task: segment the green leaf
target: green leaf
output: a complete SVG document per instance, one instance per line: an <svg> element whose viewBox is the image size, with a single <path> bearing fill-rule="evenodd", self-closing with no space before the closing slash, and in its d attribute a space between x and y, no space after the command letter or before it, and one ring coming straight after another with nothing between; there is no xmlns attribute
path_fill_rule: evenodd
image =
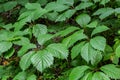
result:
<svg viewBox="0 0 120 80"><path fill-rule="evenodd" d="M17 2L15 1L10 1L6 2L3 6L4 10L7 11L13 9L17 4Z"/></svg>
<svg viewBox="0 0 120 80"><path fill-rule="evenodd" d="M29 10L24 12L20 15L18 19L19 21L14 24L13 26L15 27L15 31L19 31L27 22L30 22L35 20L39 18L43 15L48 12L46 9L44 9L40 8L40 9L33 10ZM30 13L31 13L31 14L30 15Z"/></svg>
<svg viewBox="0 0 120 80"><path fill-rule="evenodd" d="M97 10L97 11L92 14L94 15L101 15L98 17L102 20L115 12L116 11L112 8L107 7L105 8L101 8Z"/></svg>
<svg viewBox="0 0 120 80"><path fill-rule="evenodd" d="M17 0L17 3L22 5L23 6L29 2L29 0L23 0L25 1L19 0Z"/></svg>
<svg viewBox="0 0 120 80"><path fill-rule="evenodd" d="M43 6L44 5L49 1L47 0L37 0L37 3L39 3Z"/></svg>
<svg viewBox="0 0 120 80"><path fill-rule="evenodd" d="M68 55L68 51L65 45L58 43L60 44L51 44L46 48L49 53L50 53L55 57L62 59L67 59Z"/></svg>
<svg viewBox="0 0 120 80"><path fill-rule="evenodd" d="M62 43L66 45L67 47L68 48L72 46L73 44L79 40L86 39L87 37L84 33L83 35L83 30L82 30L75 32L75 33L68 37L63 39Z"/></svg>
<svg viewBox="0 0 120 80"><path fill-rule="evenodd" d="M54 37L50 34L42 34L38 35L38 36L37 40L40 45L44 45L45 43L46 42L52 38Z"/></svg>
<svg viewBox="0 0 120 80"><path fill-rule="evenodd" d="M24 24L19 27L22 28L20 27L26 24L26 22L31 22L32 19L33 21L39 18L43 15L49 11L46 10L41 8L39 9L33 10L29 10L22 13L18 18L18 20L21 20L18 22L16 22L14 26L18 25L17 24L21 25L19 24ZM32 14L29 14L30 13Z"/></svg>
<svg viewBox="0 0 120 80"><path fill-rule="evenodd" d="M119 57L120 57L120 44L115 50L116 56Z"/></svg>
<svg viewBox="0 0 120 80"><path fill-rule="evenodd" d="M48 13L44 15L47 16L48 19L52 21L56 21L57 18L59 14L58 12L50 12L52 13Z"/></svg>
<svg viewBox="0 0 120 80"><path fill-rule="evenodd" d="M21 21L15 23L13 26L15 27L14 31L19 31L26 23L27 22L31 22L31 20L33 17L33 12L32 14L30 10L29 12L22 13L19 17L19 18L17 19ZM31 16L29 16L29 13L31 13ZM27 16L26 17L26 15L27 15Z"/></svg>
<svg viewBox="0 0 120 80"><path fill-rule="evenodd" d="M100 0L93 0L95 4L96 3L101 1Z"/></svg>
<svg viewBox="0 0 120 80"><path fill-rule="evenodd" d="M120 75L119 77L120 73L120 68L118 68L113 64L107 64L109 65L105 65L100 68L101 70L102 71L109 77L113 79L120 79Z"/></svg>
<svg viewBox="0 0 120 80"><path fill-rule="evenodd" d="M110 80L108 76L105 74L101 72L95 72L92 78L92 80Z"/></svg>
<svg viewBox="0 0 120 80"><path fill-rule="evenodd" d="M25 9L26 8L30 10L36 9L40 9L41 7L39 3L28 3L25 5Z"/></svg>
<svg viewBox="0 0 120 80"><path fill-rule="evenodd" d="M82 42L78 44L73 47L71 51L71 58L73 59L78 56L81 51L81 48L84 46L85 42Z"/></svg>
<svg viewBox="0 0 120 80"><path fill-rule="evenodd" d="M36 52L33 51L31 51L29 52L22 56L22 57L19 64L21 68L23 71L27 69L31 64L31 58L34 54Z"/></svg>
<svg viewBox="0 0 120 80"><path fill-rule="evenodd" d="M24 37L20 37L20 40L16 41L14 41L14 44L19 45L21 46L30 44L30 40L28 38Z"/></svg>
<svg viewBox="0 0 120 80"><path fill-rule="evenodd" d="M55 2L52 2L48 3L45 7L46 10L51 11L55 11L60 12L65 10L69 8L67 5L63 5Z"/></svg>
<svg viewBox="0 0 120 80"><path fill-rule="evenodd" d="M58 5L59 4L63 4L71 6L74 4L74 0L57 0Z"/></svg>
<svg viewBox="0 0 120 80"><path fill-rule="evenodd" d="M104 51L104 56L103 61L106 61L110 59L113 55L113 48L111 46L107 45L106 46L106 47Z"/></svg>
<svg viewBox="0 0 120 80"><path fill-rule="evenodd" d="M6 28L4 29L9 30L13 28L14 26L10 23L11 24L7 24L3 26L0 27Z"/></svg>
<svg viewBox="0 0 120 80"><path fill-rule="evenodd" d="M0 55L5 52L7 51L12 47L12 43L10 42L0 42Z"/></svg>
<svg viewBox="0 0 120 80"><path fill-rule="evenodd" d="M80 10L85 9L92 6L94 4L91 2L83 2L81 3L77 6L75 8L76 10Z"/></svg>
<svg viewBox="0 0 120 80"><path fill-rule="evenodd" d="M84 60L85 60L88 64L90 60L92 65L97 65L95 64L99 63L102 58L102 57L101 53L93 48L92 47L90 44L91 43L87 43L82 47L81 51L81 55ZM99 56L99 57L98 58L98 56Z"/></svg>
<svg viewBox="0 0 120 80"><path fill-rule="evenodd" d="M94 54L92 54L91 55L91 64L96 66L102 59L103 58L101 52L97 50L94 50L95 49L91 50L91 53L92 53L92 50Z"/></svg>
<svg viewBox="0 0 120 80"><path fill-rule="evenodd" d="M47 27L45 25L41 24L37 24L33 26L33 30L32 31L33 35L37 38L39 34L46 34L47 32Z"/></svg>
<svg viewBox="0 0 120 80"><path fill-rule="evenodd" d="M116 14L120 14L120 8L116 8L115 11Z"/></svg>
<svg viewBox="0 0 120 80"><path fill-rule="evenodd" d="M27 12L23 12L18 18L18 20L23 20L21 19L27 18L28 20L26 21L30 21L33 16L33 11L25 11ZM30 14L31 12L31 16L29 16Z"/></svg>
<svg viewBox="0 0 120 80"><path fill-rule="evenodd" d="M88 62L89 62L90 58L89 57L90 53L89 55L89 43L87 43L82 47L81 51L81 55L84 60Z"/></svg>
<svg viewBox="0 0 120 80"><path fill-rule="evenodd" d="M38 9L34 11L32 21L36 20L43 16L44 14L48 13L48 10L44 9L39 9L41 10ZM30 16L31 16L31 15L30 14Z"/></svg>
<svg viewBox="0 0 120 80"><path fill-rule="evenodd" d="M92 32L91 36L96 35L94 34L100 33L109 29L107 26L101 25L103 26L99 26L95 28Z"/></svg>
<svg viewBox="0 0 120 80"><path fill-rule="evenodd" d="M74 31L81 29L80 28L72 26L68 26L68 28L66 28L66 29L59 32L54 35L56 37L57 36L61 36L62 37L67 35Z"/></svg>
<svg viewBox="0 0 120 80"><path fill-rule="evenodd" d="M105 38L100 36L95 36L97 37L92 38L90 41L91 46L96 49L99 50L104 51L106 44L106 39Z"/></svg>
<svg viewBox="0 0 120 80"><path fill-rule="evenodd" d="M0 39L1 43L3 41L8 41L10 37L11 39L11 35L12 36L10 31L4 30L0 30Z"/></svg>
<svg viewBox="0 0 120 80"><path fill-rule="evenodd" d="M82 27L84 27L91 21L91 17L87 14L81 14L76 17L76 22Z"/></svg>
<svg viewBox="0 0 120 80"><path fill-rule="evenodd" d="M100 19L102 20L114 13L114 9L110 9L112 10L108 10L99 16Z"/></svg>
<svg viewBox="0 0 120 80"><path fill-rule="evenodd" d="M56 22L59 21L65 21L65 20L70 18L75 14L76 10L73 9L69 10L71 9L68 10L61 14L57 17Z"/></svg>
<svg viewBox="0 0 120 80"><path fill-rule="evenodd" d="M30 44L26 44L21 47L23 48L20 48L20 49L17 54L19 55L17 56L21 56L25 54L29 49L36 48L36 45L31 43Z"/></svg>
<svg viewBox="0 0 120 80"><path fill-rule="evenodd" d="M84 75L85 71L89 69L89 67L87 66L79 66L75 68L73 68L73 69L69 76L69 80L78 80L79 79Z"/></svg>
<svg viewBox="0 0 120 80"><path fill-rule="evenodd" d="M92 21L91 23L86 26L86 27L91 28L96 28L98 23L97 21Z"/></svg>
<svg viewBox="0 0 120 80"><path fill-rule="evenodd" d="M104 5L109 2L111 1L109 0L101 0L100 4Z"/></svg>
<svg viewBox="0 0 120 80"><path fill-rule="evenodd" d="M4 55L5 58L8 59L14 54L15 50L16 49L12 48L11 49L7 51Z"/></svg>
<svg viewBox="0 0 120 80"><path fill-rule="evenodd" d="M37 76L33 74L34 75L30 75L28 78L27 76L27 80L37 80Z"/></svg>
<svg viewBox="0 0 120 80"><path fill-rule="evenodd" d="M15 31L11 33L11 38L8 40L13 41L21 39L21 36L27 35L30 34L29 29L30 31L29 27L28 29L26 29L22 31Z"/></svg>
<svg viewBox="0 0 120 80"><path fill-rule="evenodd" d="M117 55L113 56L113 53L110 57L110 58L112 61L112 63L118 65L119 63L119 57L115 56Z"/></svg>
<svg viewBox="0 0 120 80"><path fill-rule="evenodd" d="M81 80L92 80L93 72L89 72L86 74L85 75Z"/></svg>
<svg viewBox="0 0 120 80"><path fill-rule="evenodd" d="M113 47L114 51L120 44L120 40L118 39L117 39Z"/></svg>
<svg viewBox="0 0 120 80"><path fill-rule="evenodd" d="M27 23L23 21L23 20L18 22L17 22L13 25L15 28L14 32L15 31L18 31Z"/></svg>
<svg viewBox="0 0 120 80"><path fill-rule="evenodd" d="M32 56L31 61L34 66L35 66L38 71L43 72L44 69L51 66L53 63L54 57L53 59L52 53L51 55L48 51L44 50L43 51L39 51L34 55Z"/></svg>
<svg viewBox="0 0 120 80"><path fill-rule="evenodd" d="M113 9L111 8L107 7L105 8L101 8L97 10L97 11L92 14L94 15L98 15L103 14L108 11L111 11Z"/></svg>
<svg viewBox="0 0 120 80"><path fill-rule="evenodd" d="M26 72L20 72L12 79L15 80L26 80L27 74Z"/></svg>

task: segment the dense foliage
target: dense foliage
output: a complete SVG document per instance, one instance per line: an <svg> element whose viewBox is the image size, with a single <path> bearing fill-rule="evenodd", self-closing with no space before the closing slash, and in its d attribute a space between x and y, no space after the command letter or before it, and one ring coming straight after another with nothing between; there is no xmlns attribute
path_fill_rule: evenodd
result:
<svg viewBox="0 0 120 80"><path fill-rule="evenodd" d="M120 65L119 61L120 55L120 0L0 0L0 80L116 80L120 79Z"/></svg>

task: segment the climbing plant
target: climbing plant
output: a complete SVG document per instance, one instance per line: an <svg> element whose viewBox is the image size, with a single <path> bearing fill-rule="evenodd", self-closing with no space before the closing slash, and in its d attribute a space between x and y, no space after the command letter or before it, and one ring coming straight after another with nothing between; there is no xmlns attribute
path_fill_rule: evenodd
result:
<svg viewBox="0 0 120 80"><path fill-rule="evenodd" d="M0 0L0 80L116 80L120 79L120 64L119 62L120 54L120 1L118 0Z"/></svg>

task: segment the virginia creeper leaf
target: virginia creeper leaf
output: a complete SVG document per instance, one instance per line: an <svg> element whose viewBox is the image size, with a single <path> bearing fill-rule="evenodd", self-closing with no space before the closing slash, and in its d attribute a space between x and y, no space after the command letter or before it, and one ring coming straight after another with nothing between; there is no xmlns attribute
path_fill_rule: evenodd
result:
<svg viewBox="0 0 120 80"><path fill-rule="evenodd" d="M100 68L102 72L103 71L108 77L111 77L113 79L120 79L120 75L119 77L120 73L120 68L117 67L113 64L107 64L109 65L105 65Z"/></svg>
<svg viewBox="0 0 120 80"><path fill-rule="evenodd" d="M65 45L61 44L50 44L47 48L48 52L50 53L55 57L63 59L67 59L68 55L68 51Z"/></svg>
<svg viewBox="0 0 120 80"><path fill-rule="evenodd" d="M4 52L8 51L12 46L12 43L10 42L0 42L0 55Z"/></svg>
<svg viewBox="0 0 120 80"><path fill-rule="evenodd" d="M95 36L97 37L92 38L90 41L91 46L96 49L103 51L104 51L106 44L106 39L105 38L100 36Z"/></svg>
<svg viewBox="0 0 120 80"><path fill-rule="evenodd" d="M73 69L69 76L69 80L78 80L79 79L84 75L85 71L89 69L89 67L87 66L80 66L73 68Z"/></svg>
<svg viewBox="0 0 120 80"><path fill-rule="evenodd" d="M99 26L95 28L92 32L91 36L96 35L94 34L100 33L109 29L107 26L101 25L103 26Z"/></svg>
<svg viewBox="0 0 120 80"><path fill-rule="evenodd" d="M91 21L91 17L87 14L81 14L76 17L76 22L82 27L84 27Z"/></svg>
<svg viewBox="0 0 120 80"><path fill-rule="evenodd" d="M31 61L34 66L34 68L35 66L37 70L41 72L43 72L44 69L51 66L53 63L54 57L53 59L52 53L51 55L48 51L44 50L43 51L39 51L35 54L32 56Z"/></svg>
<svg viewBox="0 0 120 80"><path fill-rule="evenodd" d="M29 52L22 56L22 57L19 64L22 70L25 70L30 66L31 62L31 58L34 54L36 52L32 51L30 52Z"/></svg>

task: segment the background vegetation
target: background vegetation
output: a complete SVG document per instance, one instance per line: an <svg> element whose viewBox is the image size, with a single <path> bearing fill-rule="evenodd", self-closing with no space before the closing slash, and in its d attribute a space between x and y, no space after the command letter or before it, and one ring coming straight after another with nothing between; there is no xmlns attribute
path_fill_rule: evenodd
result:
<svg viewBox="0 0 120 80"><path fill-rule="evenodd" d="M120 65L119 61L120 55L120 0L0 0L0 80L120 80Z"/></svg>

